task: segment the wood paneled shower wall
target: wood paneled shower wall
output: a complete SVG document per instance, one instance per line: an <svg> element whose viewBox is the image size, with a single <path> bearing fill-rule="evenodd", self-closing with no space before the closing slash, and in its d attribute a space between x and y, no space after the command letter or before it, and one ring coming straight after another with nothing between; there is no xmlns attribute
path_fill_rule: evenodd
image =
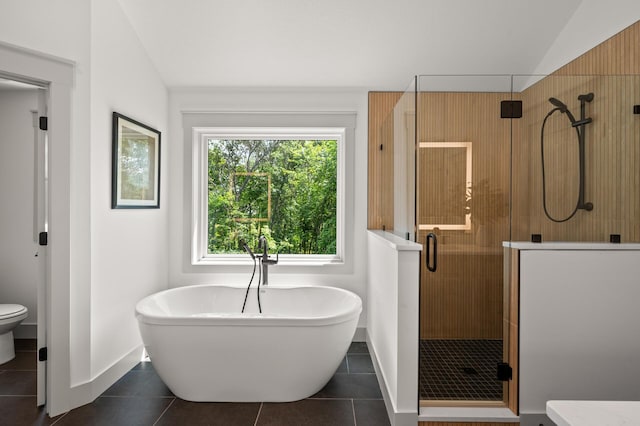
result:
<svg viewBox="0 0 640 426"><path fill-rule="evenodd" d="M513 154L513 240L528 240L531 233L540 233L545 241L589 241L608 242L610 234L620 234L622 242L640 242L640 115L633 115L633 106L640 104L640 25L639 21L523 91L523 122ZM545 217L542 207L540 144L541 121L551 108L548 97L556 97L565 103L577 118L580 110L577 95L594 92L594 100L586 106L587 114L594 121L586 126L586 149L585 200L594 203L592 212L579 211L571 220L561 224L553 223ZM550 170L547 182L548 189L547 204L558 216L567 215L575 204L577 189L577 167L576 134L563 114L553 114L545 128L545 163Z"/></svg>

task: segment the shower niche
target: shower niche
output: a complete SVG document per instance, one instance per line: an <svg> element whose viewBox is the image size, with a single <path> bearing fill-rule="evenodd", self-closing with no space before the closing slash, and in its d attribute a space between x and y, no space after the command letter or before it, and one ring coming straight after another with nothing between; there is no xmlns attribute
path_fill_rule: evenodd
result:
<svg viewBox="0 0 640 426"><path fill-rule="evenodd" d="M530 241L532 234L540 234L543 241L609 242L611 235L619 235L622 242L640 242L640 193L637 189L640 163L640 121L632 113L634 100L640 99L640 78L636 76L504 76L416 76L405 92L372 92L369 96L369 229L383 229L423 245L420 276L419 373L418 396L421 406L467 406L506 407L518 415L518 291L511 278L517 263L502 243L514 241ZM504 114L500 107L517 100L522 108L521 114Z"/></svg>

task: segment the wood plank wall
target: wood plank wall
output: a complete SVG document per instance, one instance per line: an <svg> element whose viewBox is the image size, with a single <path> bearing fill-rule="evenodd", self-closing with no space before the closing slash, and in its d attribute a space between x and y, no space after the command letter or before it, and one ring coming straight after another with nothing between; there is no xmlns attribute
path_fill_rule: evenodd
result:
<svg viewBox="0 0 640 426"><path fill-rule="evenodd" d="M556 75L635 75L640 74L640 20L630 26L559 69L552 74Z"/></svg>
<svg viewBox="0 0 640 426"><path fill-rule="evenodd" d="M531 233L540 233L545 241L594 241L609 242L609 234L620 234L623 242L640 242L640 126L640 117L632 113L634 105L640 104L640 22L638 22L522 92L523 106L522 133L514 135L513 240L529 240ZM578 119L580 112L580 104L577 95L594 92L594 100L586 106L586 115L594 120L586 126L586 162L585 202L593 202L594 208L591 212L580 211L568 222L557 224L546 218L542 208L541 127L544 117L553 108L547 99L554 96L564 102ZM566 218L575 208L578 190L578 163L577 136L564 114L555 113L545 125L545 158L547 189L547 206L555 218Z"/></svg>
<svg viewBox="0 0 640 426"><path fill-rule="evenodd" d="M509 283L505 287L505 294L503 299L505 304L505 308L503 316L504 322L503 359L508 360L512 370L512 380L505 382L504 389L504 394L508 396L508 407L514 414L519 414L519 395L518 391L519 387L519 267L520 261L519 250L515 249L504 248L504 254L505 258L504 267L505 280Z"/></svg>
<svg viewBox="0 0 640 426"><path fill-rule="evenodd" d="M389 231L393 230L393 159L392 152L393 128L390 118L394 107L403 94L402 92L370 92L368 108L368 201L368 229L383 229L383 225ZM383 149L379 149L382 144ZM388 149L384 149L385 144Z"/></svg>

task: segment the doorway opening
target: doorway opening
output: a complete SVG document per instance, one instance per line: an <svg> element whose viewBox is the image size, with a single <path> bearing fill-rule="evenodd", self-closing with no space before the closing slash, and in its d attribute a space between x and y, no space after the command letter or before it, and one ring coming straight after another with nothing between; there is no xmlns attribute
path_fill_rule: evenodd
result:
<svg viewBox="0 0 640 426"><path fill-rule="evenodd" d="M40 358L47 358L46 379L42 388L46 388L45 412L52 416L68 411L74 403L72 386L71 353L77 353L75 342L82 339L71 340L71 312L74 305L71 301L72 271L71 265L72 227L77 227L71 220L83 220L74 217L71 207L74 195L71 178L72 170L72 101L75 71L75 64L71 61L17 46L0 42L0 78L29 84L46 89L46 112L56 120L48 120L46 136L49 147L46 164L48 176L46 191L48 195L46 212L49 231L54 231L55 235L47 238L46 254L42 274L45 278L45 302L38 306L45 311L42 317L46 319L46 345L37 349L47 348Z"/></svg>
<svg viewBox="0 0 640 426"><path fill-rule="evenodd" d="M37 406L46 405L46 352L38 350L46 347L46 310L47 254L46 239L48 228L48 178L47 173L48 141L45 123L40 117L46 117L48 86L24 81L0 74L0 126L3 130L0 136L0 168L2 175L0 182L0 195L3 200L0 216L0 226L3 237L0 243L1 281L0 300L4 303L18 304L26 307L29 315L13 330L17 357L0 368L7 369L20 368L14 374L23 374L20 380L29 382L28 393L35 392Z"/></svg>

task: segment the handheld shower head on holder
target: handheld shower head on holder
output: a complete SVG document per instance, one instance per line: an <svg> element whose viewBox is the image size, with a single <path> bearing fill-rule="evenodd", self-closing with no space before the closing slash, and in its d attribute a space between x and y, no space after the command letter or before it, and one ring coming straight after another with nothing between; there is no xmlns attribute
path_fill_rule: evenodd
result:
<svg viewBox="0 0 640 426"><path fill-rule="evenodd" d="M579 209L589 211L593 210L593 203L585 201L585 143L586 125L592 122L591 118L586 116L586 104L592 102L594 98L594 93L581 94L577 97L580 102L580 120L576 119L568 108L566 104L554 97L547 99L554 107L545 117L542 124L541 135L542 176L542 185L543 207L546 216L551 220L558 223L567 221L573 217ZM578 198L575 209L566 217L561 219L557 219L551 216L547 209L546 185L545 176L544 137L544 129L548 118L557 111L559 111L567 116L571 123L571 126L576 129L576 133L578 137L579 177L579 185Z"/></svg>
<svg viewBox="0 0 640 426"><path fill-rule="evenodd" d="M566 104L556 98L552 97L550 99L549 97L549 102L556 107L556 109L560 111L562 113L567 114L568 117L572 124L576 123L576 119L568 108ZM549 113L551 114L553 111Z"/></svg>
<svg viewBox="0 0 640 426"><path fill-rule="evenodd" d="M566 104L565 104L556 98L552 97L550 99L549 97L549 102L553 105L561 111L559 112L566 113L568 110Z"/></svg>

